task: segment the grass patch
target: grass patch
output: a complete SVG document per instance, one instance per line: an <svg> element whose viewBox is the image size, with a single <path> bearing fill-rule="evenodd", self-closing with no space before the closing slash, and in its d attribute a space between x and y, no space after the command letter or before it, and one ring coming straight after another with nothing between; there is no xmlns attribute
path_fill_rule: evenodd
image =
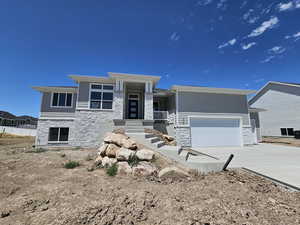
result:
<svg viewBox="0 0 300 225"><path fill-rule="evenodd" d="M117 173L118 169L118 165L115 163L110 166L106 168L106 172L108 176L115 176Z"/></svg>
<svg viewBox="0 0 300 225"><path fill-rule="evenodd" d="M129 156L128 161L129 166L133 167L138 165L141 160L139 160L139 158L135 155L137 154L133 154Z"/></svg>
<svg viewBox="0 0 300 225"><path fill-rule="evenodd" d="M81 164L77 161L69 161L64 164L64 168L68 169L72 169L76 167L79 167L80 165Z"/></svg>

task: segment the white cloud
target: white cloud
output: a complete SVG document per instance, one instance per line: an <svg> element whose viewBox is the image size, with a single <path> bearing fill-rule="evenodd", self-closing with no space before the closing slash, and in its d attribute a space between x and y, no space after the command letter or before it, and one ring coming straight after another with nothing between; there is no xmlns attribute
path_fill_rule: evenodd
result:
<svg viewBox="0 0 300 225"><path fill-rule="evenodd" d="M252 42L247 44L242 44L242 49L245 50L249 49L250 48L255 45L256 45L256 42Z"/></svg>
<svg viewBox="0 0 300 225"><path fill-rule="evenodd" d="M266 80L264 78L260 78L253 81L256 83L260 83Z"/></svg>
<svg viewBox="0 0 300 225"><path fill-rule="evenodd" d="M300 0L293 0L295 1L291 1L286 3L282 3L278 4L278 9L280 12L292 10L300 8Z"/></svg>
<svg viewBox="0 0 300 225"><path fill-rule="evenodd" d="M226 6L225 2L226 4L227 0L220 0L217 5L217 7L218 9L223 8L221 9L225 10L227 6Z"/></svg>
<svg viewBox="0 0 300 225"><path fill-rule="evenodd" d="M294 6L292 0L291 2L285 3L280 3L278 6L279 11L284 11L293 9Z"/></svg>
<svg viewBox="0 0 300 225"><path fill-rule="evenodd" d="M170 40L173 41L178 41L180 38L180 34L179 36L177 32L173 32L171 36L170 35Z"/></svg>
<svg viewBox="0 0 300 225"><path fill-rule="evenodd" d="M294 38L295 40L296 41L300 39L300 31L292 35L286 35L285 38L286 39Z"/></svg>
<svg viewBox="0 0 300 225"><path fill-rule="evenodd" d="M200 6L205 6L210 4L214 1L212 0L201 0L197 2L197 5Z"/></svg>
<svg viewBox="0 0 300 225"><path fill-rule="evenodd" d="M218 49L222 49L223 48L231 45L231 46L235 44L237 40L235 38L231 40L230 40L227 42L223 44L218 46Z"/></svg>
<svg viewBox="0 0 300 225"><path fill-rule="evenodd" d="M265 63L269 62L274 58L276 57L274 56L268 56L266 59L261 61L261 63Z"/></svg>
<svg viewBox="0 0 300 225"><path fill-rule="evenodd" d="M281 46L276 46L268 50L269 54L281 54L287 50Z"/></svg>
<svg viewBox="0 0 300 225"><path fill-rule="evenodd" d="M260 26L251 32L248 36L249 37L255 37L260 35L264 33L266 30L271 29L279 22L279 19L276 17L271 17L271 19L267 21L265 21L260 25L262 26Z"/></svg>
<svg viewBox="0 0 300 225"><path fill-rule="evenodd" d="M259 18L258 16L253 15L254 11L253 9L249 9L243 16L243 19L247 21L247 22L251 24L256 22Z"/></svg>

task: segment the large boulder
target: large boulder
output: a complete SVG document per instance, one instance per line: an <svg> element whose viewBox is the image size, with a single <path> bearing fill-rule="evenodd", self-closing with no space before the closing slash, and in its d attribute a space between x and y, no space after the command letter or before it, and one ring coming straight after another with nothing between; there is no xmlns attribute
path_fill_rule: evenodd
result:
<svg viewBox="0 0 300 225"><path fill-rule="evenodd" d="M118 174L132 174L132 170L133 171L131 167L129 166L128 162L119 162L117 163L118 167Z"/></svg>
<svg viewBox="0 0 300 225"><path fill-rule="evenodd" d="M94 164L96 167L102 164L103 157L99 155L96 159L95 158Z"/></svg>
<svg viewBox="0 0 300 225"><path fill-rule="evenodd" d="M107 133L104 139L104 142L109 144L112 143L118 145L118 146L134 150L137 149L137 143L131 139L127 136L122 134L108 133Z"/></svg>
<svg viewBox="0 0 300 225"><path fill-rule="evenodd" d="M175 178L182 177L186 177L191 176L188 173L183 170L180 169L176 167L167 167L163 169L159 172L159 175L158 173L159 178L172 178L177 177Z"/></svg>
<svg viewBox="0 0 300 225"><path fill-rule="evenodd" d="M109 167L113 165L115 163L117 163L117 159L113 158L110 158L106 156L102 159L102 166L105 167Z"/></svg>
<svg viewBox="0 0 300 225"><path fill-rule="evenodd" d="M140 162L137 166L132 168L133 170L133 174L136 176L148 176L157 174L157 168L155 166L148 162Z"/></svg>
<svg viewBox="0 0 300 225"><path fill-rule="evenodd" d="M98 150L98 154L103 157L106 155L106 150L108 146L108 144L104 143L103 143Z"/></svg>
<svg viewBox="0 0 300 225"><path fill-rule="evenodd" d="M139 160L145 161L149 161L153 159L154 157L154 152L150 150L144 149L142 149L138 151L137 150L136 155Z"/></svg>
<svg viewBox="0 0 300 225"><path fill-rule="evenodd" d="M118 151L119 151L120 147L114 144L109 144L107 147L106 152L106 156L110 157L111 158L115 158Z"/></svg>
<svg viewBox="0 0 300 225"><path fill-rule="evenodd" d="M130 155L134 155L135 153L136 152L125 148L121 148L119 151L118 150L116 156L117 160L122 161L127 161L129 159Z"/></svg>

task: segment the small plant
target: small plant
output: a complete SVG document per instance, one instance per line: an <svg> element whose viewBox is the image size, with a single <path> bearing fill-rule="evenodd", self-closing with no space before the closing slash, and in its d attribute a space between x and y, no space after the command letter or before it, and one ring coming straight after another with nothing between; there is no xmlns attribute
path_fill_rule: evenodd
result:
<svg viewBox="0 0 300 225"><path fill-rule="evenodd" d="M63 159L64 157L65 159L66 155L65 153L61 153L60 155Z"/></svg>
<svg viewBox="0 0 300 225"><path fill-rule="evenodd" d="M118 165L115 163L110 166L106 168L106 172L108 176L115 176L117 173L118 169Z"/></svg>
<svg viewBox="0 0 300 225"><path fill-rule="evenodd" d="M76 167L80 166L80 163L76 161L70 161L72 160L69 161L64 164L64 168L68 169L72 169Z"/></svg>
<svg viewBox="0 0 300 225"><path fill-rule="evenodd" d="M129 166L133 167L138 165L140 161L138 157L137 158L136 154L133 154L129 156L128 161Z"/></svg>

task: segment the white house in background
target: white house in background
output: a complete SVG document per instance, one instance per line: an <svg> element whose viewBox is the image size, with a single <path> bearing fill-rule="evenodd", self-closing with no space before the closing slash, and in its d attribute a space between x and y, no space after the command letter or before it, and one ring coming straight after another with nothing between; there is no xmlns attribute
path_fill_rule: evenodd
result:
<svg viewBox="0 0 300 225"><path fill-rule="evenodd" d="M108 77L73 75L69 76L78 84L72 87L64 87L42 86L33 88L42 93L41 111L38 124L36 144L42 146L96 146L100 144L105 133L117 128L123 128L128 132L144 132L144 128L154 128L175 137L179 145L187 147L228 146L241 146L254 143L250 120L247 98L248 94L254 93L254 91L233 89L175 85L168 89L161 89L155 88L161 77L155 76L114 73L110 73Z"/></svg>
<svg viewBox="0 0 300 225"><path fill-rule="evenodd" d="M249 105L254 108L262 108L266 110L259 113L251 113L251 117L256 120L260 127L262 136L293 136L295 130L300 130L300 84L295 83L291 83L270 81L261 89L258 92L249 102Z"/></svg>

